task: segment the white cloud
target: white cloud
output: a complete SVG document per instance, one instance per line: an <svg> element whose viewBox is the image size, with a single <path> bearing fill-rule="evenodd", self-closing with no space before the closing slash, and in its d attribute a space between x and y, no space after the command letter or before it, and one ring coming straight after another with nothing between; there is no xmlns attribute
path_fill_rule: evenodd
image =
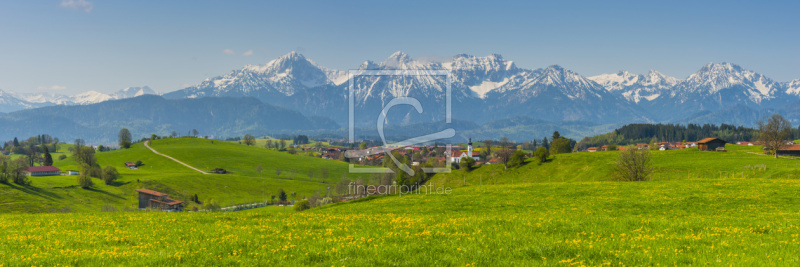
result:
<svg viewBox="0 0 800 267"><path fill-rule="evenodd" d="M89 13L92 11L93 7L93 3L90 2L85 0L62 0L60 5L61 7L85 11L83 12Z"/></svg>
<svg viewBox="0 0 800 267"><path fill-rule="evenodd" d="M242 56L249 56L253 55L253 51L251 50L249 50L247 51L243 53L242 52Z"/></svg>
<svg viewBox="0 0 800 267"><path fill-rule="evenodd" d="M221 52L224 54L233 55L236 53L233 50L229 49L225 49Z"/></svg>
<svg viewBox="0 0 800 267"><path fill-rule="evenodd" d="M67 89L65 86L54 85L52 86L41 86L37 87L37 90L44 91L59 91Z"/></svg>

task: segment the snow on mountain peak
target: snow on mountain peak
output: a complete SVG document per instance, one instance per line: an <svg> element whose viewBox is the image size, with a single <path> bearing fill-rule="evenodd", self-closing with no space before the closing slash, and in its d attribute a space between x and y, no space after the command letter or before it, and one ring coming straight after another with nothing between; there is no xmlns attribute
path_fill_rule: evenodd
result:
<svg viewBox="0 0 800 267"><path fill-rule="evenodd" d="M391 55L387 58L387 61L394 62L407 63L413 61L413 59L407 54L401 51L397 51Z"/></svg>
<svg viewBox="0 0 800 267"><path fill-rule="evenodd" d="M786 88L786 93L792 95L796 95L800 96L800 79L796 79L789 82L785 83L784 87Z"/></svg>

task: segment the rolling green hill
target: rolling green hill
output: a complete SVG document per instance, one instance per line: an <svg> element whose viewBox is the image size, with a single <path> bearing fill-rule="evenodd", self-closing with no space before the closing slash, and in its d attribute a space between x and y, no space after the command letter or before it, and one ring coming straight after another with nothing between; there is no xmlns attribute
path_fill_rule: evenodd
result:
<svg viewBox="0 0 800 267"><path fill-rule="evenodd" d="M717 178L721 177L752 178L785 178L800 179L800 161L782 158L776 159L762 153L761 146L726 145L727 152L707 152L694 149L659 151L651 151L654 173L651 179L660 180L670 180L694 178ZM445 184L453 187L466 185L495 184L505 184L557 182L602 181L613 180L613 168L620 151L590 152L551 155L550 161L540 165L532 159L528 159L527 164L521 167L505 169L503 164L485 165L471 171L455 170L450 173L437 174L430 182L438 185Z"/></svg>
<svg viewBox="0 0 800 267"><path fill-rule="evenodd" d="M115 166L122 176L115 185L106 185L94 178L95 186L89 190L78 188L75 176L31 177L32 185L26 186L0 184L0 212L98 211L105 207L120 209L136 207L135 189L147 188L167 193L174 199L183 200L197 194L201 202L213 200L219 204L253 202L268 199L280 189L297 193L297 199L318 193L325 195L327 189L345 176L354 180L362 176L347 174L348 165L342 162L305 156L296 155L226 142L192 138L156 139L151 146L161 152L201 169L209 170L218 167L226 168L233 173L222 175L213 174L205 175L151 152L140 143L134 144L132 148L96 153L100 166ZM53 165L63 170L78 169L76 162L69 157L62 161L57 160ZM141 160L145 165L135 170L124 168L124 162L132 162ZM329 178L322 184L320 171L323 167L328 169ZM264 170L260 178L256 170L257 164L262 164ZM274 177L276 167L284 170L279 179ZM295 180L291 179L291 169L296 169ZM189 208L202 206L191 201ZM308 178L309 171L314 171L314 179Z"/></svg>

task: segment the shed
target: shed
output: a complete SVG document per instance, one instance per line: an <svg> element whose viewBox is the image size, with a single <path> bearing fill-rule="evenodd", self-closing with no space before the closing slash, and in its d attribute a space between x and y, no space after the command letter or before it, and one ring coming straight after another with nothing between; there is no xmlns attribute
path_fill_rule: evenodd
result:
<svg viewBox="0 0 800 267"><path fill-rule="evenodd" d="M777 154L783 156L800 156L800 145L796 144L792 145L789 145L783 146L778 149Z"/></svg>
<svg viewBox="0 0 800 267"><path fill-rule="evenodd" d="M167 194L147 189L137 189L139 197L139 209L143 209L150 208L159 210L172 211L181 211L183 208L183 202L172 199L169 199Z"/></svg>
<svg viewBox="0 0 800 267"><path fill-rule="evenodd" d="M725 144L727 144L727 142L718 138L705 138L697 142L698 149L701 151L716 151L721 147L724 151Z"/></svg>

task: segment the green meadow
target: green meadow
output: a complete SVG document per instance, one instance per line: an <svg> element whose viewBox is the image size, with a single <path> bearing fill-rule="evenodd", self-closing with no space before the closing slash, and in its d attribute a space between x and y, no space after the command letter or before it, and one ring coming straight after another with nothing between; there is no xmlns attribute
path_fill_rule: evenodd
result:
<svg viewBox="0 0 800 267"><path fill-rule="evenodd" d="M732 178L710 179L691 178L680 180L633 182L588 182L490 185L458 187L448 194L388 196L331 205L300 212L273 207L240 212L212 213L116 212L51 214L2 214L0 222L0 257L6 265L114 265L137 266L203 265L364 266L385 265L446 266L533 265L556 266L643 266L673 265L796 266L800 261L800 222L799 179Z"/></svg>
<svg viewBox="0 0 800 267"><path fill-rule="evenodd" d="M160 152L206 171L216 168L225 168L232 173L223 175L215 174L205 175L152 152L139 143L134 144L131 148L95 153L100 166L115 166L122 177L113 185L105 185L100 179L94 179L94 187L88 190L77 187L76 176L29 177L33 184L27 186L0 184L0 212L100 211L105 208L121 210L137 208L136 189L147 188L166 193L176 200L187 200L196 193L203 204L212 201L222 205L269 200L281 188L290 194L295 191L297 200L315 194L323 195L342 178L356 179L360 176L347 173L348 164L343 162L306 156L297 155L227 142L194 138L157 139L151 146ZM57 159L60 153L69 153L65 147L53 155L55 161L54 165L62 170L79 170L76 162L70 157L62 161ZM123 162L133 162L140 160L145 164L136 170L126 169ZM325 167L328 171L328 178L323 184L321 171ZM189 202L188 208L202 208L201 204ZM260 175L255 169L261 163L263 170ZM282 174L277 177L275 169L282 169Z"/></svg>

